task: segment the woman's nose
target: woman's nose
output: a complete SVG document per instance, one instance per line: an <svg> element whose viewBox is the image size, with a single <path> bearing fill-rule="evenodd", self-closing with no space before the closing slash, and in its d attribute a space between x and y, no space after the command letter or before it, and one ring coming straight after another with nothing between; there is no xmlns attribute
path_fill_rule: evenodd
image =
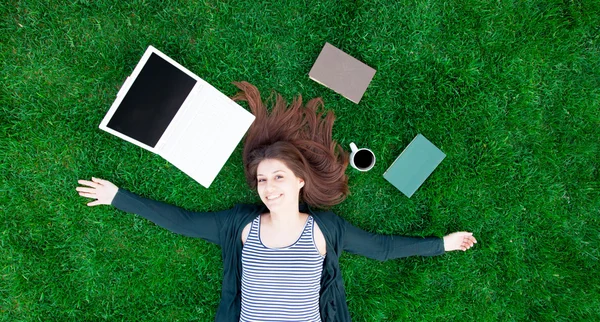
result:
<svg viewBox="0 0 600 322"><path fill-rule="evenodd" d="M265 191L266 192L270 192L272 190L273 186L271 182L272 181L267 181L264 183Z"/></svg>

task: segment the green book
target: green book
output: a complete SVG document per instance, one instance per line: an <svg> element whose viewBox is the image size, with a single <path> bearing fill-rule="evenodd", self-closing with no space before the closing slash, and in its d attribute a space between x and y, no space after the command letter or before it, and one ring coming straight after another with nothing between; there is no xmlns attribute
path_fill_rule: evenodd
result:
<svg viewBox="0 0 600 322"><path fill-rule="evenodd" d="M422 135L418 134L396 159L382 176L408 197L410 198L414 193L424 182L440 163L444 159L446 155Z"/></svg>

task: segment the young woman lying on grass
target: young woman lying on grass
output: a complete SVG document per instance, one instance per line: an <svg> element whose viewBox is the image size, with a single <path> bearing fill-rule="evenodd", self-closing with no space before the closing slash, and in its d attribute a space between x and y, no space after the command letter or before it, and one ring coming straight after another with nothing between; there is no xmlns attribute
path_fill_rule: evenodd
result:
<svg viewBox="0 0 600 322"><path fill-rule="evenodd" d="M138 214L175 233L201 238L221 246L224 269L221 301L216 316L216 321L350 321L339 263L341 252L346 251L382 261L415 255L432 256L455 250L467 250L477 242L471 232L458 232L442 237L419 238L373 234L355 227L330 211L316 211L311 208L326 208L342 202L349 191L345 171L348 164L348 156L332 138L334 115L330 112L319 112L323 104L321 99L312 99L303 107L301 97L288 106L278 94L272 112L268 113L256 87L244 82L235 84L242 90L234 99L247 101L256 119L245 137L243 156L246 178L251 189L256 189L264 205L237 205L232 209L216 212L194 212L144 198L117 187L109 181L94 178L90 181L80 180L77 190L81 196L94 199L88 206L112 205L124 211Z"/></svg>

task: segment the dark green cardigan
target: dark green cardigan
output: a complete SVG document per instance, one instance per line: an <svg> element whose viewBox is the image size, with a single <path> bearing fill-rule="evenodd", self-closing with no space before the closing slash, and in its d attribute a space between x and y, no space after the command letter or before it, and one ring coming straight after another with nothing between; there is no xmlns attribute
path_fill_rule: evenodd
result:
<svg viewBox="0 0 600 322"><path fill-rule="evenodd" d="M170 205L141 197L120 188L111 205L121 210L137 214L148 219L158 225L175 233L191 237L198 237L221 246L224 271L221 300L216 316L216 321L239 321L241 306L242 247L241 236L243 228L260 214L268 211L265 206L249 205L237 205L232 209L216 212L194 212ZM345 297L344 286L339 266L339 258L342 252L346 251L382 261L397 258L415 255L428 256L444 254L443 240L435 237L421 238L380 235L367 232L353 226L340 217L331 212L317 212L301 205L301 211L311 214L323 233L327 246L321 282L320 301L321 321L351 321Z"/></svg>

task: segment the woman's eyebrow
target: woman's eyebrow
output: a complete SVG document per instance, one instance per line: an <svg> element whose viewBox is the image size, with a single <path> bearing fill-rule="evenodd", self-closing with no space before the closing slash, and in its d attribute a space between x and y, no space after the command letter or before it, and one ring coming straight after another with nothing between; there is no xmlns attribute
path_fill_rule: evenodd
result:
<svg viewBox="0 0 600 322"><path fill-rule="evenodd" d="M284 172L285 174L285 171L283 170L275 170L277 171L273 171L272 174L279 172ZM265 176L262 174L258 173L257 176Z"/></svg>

